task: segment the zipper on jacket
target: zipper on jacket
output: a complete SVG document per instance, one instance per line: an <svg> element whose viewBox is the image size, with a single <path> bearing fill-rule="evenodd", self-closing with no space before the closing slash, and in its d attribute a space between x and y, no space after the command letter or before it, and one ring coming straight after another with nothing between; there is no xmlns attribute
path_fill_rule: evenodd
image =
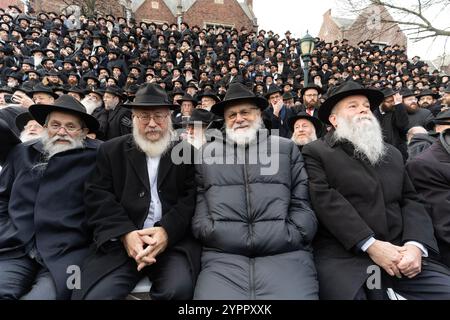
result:
<svg viewBox="0 0 450 320"><path fill-rule="evenodd" d="M253 253L253 249L254 245L253 240L253 217L251 213L250 196L249 191L248 174L247 167L247 163L244 164L244 169L245 189L246 203L248 215L249 237L250 235L250 249L252 255Z"/></svg>
<svg viewBox="0 0 450 320"><path fill-rule="evenodd" d="M250 296L250 300L255 300L256 298L255 282L254 275L255 262L254 258L250 258L249 265L250 263L249 272L249 286Z"/></svg>

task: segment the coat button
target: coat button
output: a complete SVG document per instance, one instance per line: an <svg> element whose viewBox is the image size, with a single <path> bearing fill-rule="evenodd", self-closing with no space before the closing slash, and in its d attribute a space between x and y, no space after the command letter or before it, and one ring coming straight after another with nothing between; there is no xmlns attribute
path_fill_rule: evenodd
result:
<svg viewBox="0 0 450 320"><path fill-rule="evenodd" d="M145 192L143 191L142 191L137 195L141 198L143 198L145 196Z"/></svg>

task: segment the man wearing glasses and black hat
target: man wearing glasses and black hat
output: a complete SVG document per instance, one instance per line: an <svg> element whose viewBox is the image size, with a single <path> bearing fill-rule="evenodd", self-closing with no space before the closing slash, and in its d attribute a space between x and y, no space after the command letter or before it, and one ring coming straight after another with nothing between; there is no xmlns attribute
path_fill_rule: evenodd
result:
<svg viewBox="0 0 450 320"><path fill-rule="evenodd" d="M133 110L133 133L107 142L100 147L96 170L87 184L85 198L88 222L94 233L94 246L82 270L81 291L74 294L73 299L103 300L124 299L142 278L147 277L153 282L149 294L153 300L187 300L192 298L196 275L199 268L200 248L190 237L190 224L195 206L194 168L192 164L175 164L171 155L175 145L170 112L178 107L170 103L167 94L159 85L148 84L137 91L134 102L124 105Z"/></svg>
<svg viewBox="0 0 450 320"><path fill-rule="evenodd" d="M34 300L69 299L76 284L72 287L68 286L72 266L80 266L87 254L91 239L85 222L84 187L85 181L94 169L97 152L98 141L87 139L87 134L97 130L98 122L86 112L84 107L70 96L63 95L52 105L33 105L28 109L33 118L44 127L41 138L15 147L10 153L3 168L0 183L0 217L3 222L0 229L0 299L27 299Z"/></svg>

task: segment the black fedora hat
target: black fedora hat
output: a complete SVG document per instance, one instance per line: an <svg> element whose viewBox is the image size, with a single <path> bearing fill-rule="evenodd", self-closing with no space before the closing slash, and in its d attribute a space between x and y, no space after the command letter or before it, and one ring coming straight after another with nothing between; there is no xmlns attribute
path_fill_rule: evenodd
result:
<svg viewBox="0 0 450 320"><path fill-rule="evenodd" d="M16 116L15 121L16 127L18 128L19 132L22 132L29 121L34 120L33 116L28 112L24 112Z"/></svg>
<svg viewBox="0 0 450 320"><path fill-rule="evenodd" d="M188 121L184 121L180 124L185 125L194 125L198 123L200 123L203 125L208 126L211 122L215 120L215 114L206 110L202 109L194 109Z"/></svg>
<svg viewBox="0 0 450 320"><path fill-rule="evenodd" d="M215 92L209 89L206 89L197 95L197 96L200 101L203 97L209 97L213 99L218 103L221 101L219 97L217 96Z"/></svg>
<svg viewBox="0 0 450 320"><path fill-rule="evenodd" d="M232 83L229 87L223 101L216 104L212 107L211 111L217 115L223 117L224 110L226 106L230 104L242 101L250 101L257 105L261 111L265 110L268 106L268 101L264 98L258 97L251 91L247 87L240 83Z"/></svg>
<svg viewBox="0 0 450 320"><path fill-rule="evenodd" d="M341 100L349 96L362 95L367 97L370 103L371 109L372 110L378 107L384 101L384 96L382 92L378 90L366 88L360 84L356 82L352 81L347 81L338 86L331 88L327 94L329 96L319 109L319 119L326 124L331 124L328 119L334 106Z"/></svg>
<svg viewBox="0 0 450 320"><path fill-rule="evenodd" d="M181 103L186 101L191 102L195 105L197 104L197 100L194 98L189 94L185 94L181 99L177 99L177 103L181 104Z"/></svg>
<svg viewBox="0 0 450 320"><path fill-rule="evenodd" d="M293 131L294 133L294 127L297 120L301 119L305 119L311 122L315 128L317 138L321 137L324 131L324 126L322 122L318 118L311 116L305 112L301 112L291 117L288 120L288 125L292 133Z"/></svg>
<svg viewBox="0 0 450 320"><path fill-rule="evenodd" d="M6 159L10 151L13 147L21 142L14 132L10 127L6 121L2 119L0 119L0 141L1 139L0 148L0 165L2 165Z"/></svg>
<svg viewBox="0 0 450 320"><path fill-rule="evenodd" d="M440 125L438 124L446 125L450 125L450 109L442 111L434 118L426 123L425 128L430 131L434 129L435 125Z"/></svg>
<svg viewBox="0 0 450 320"><path fill-rule="evenodd" d="M130 108L135 107L146 108L150 108L167 107L174 110L180 107L171 103L165 90L160 86L156 84L147 84L142 86L136 93L134 101L123 105L125 107Z"/></svg>
<svg viewBox="0 0 450 320"><path fill-rule="evenodd" d="M56 111L65 112L77 115L84 121L90 132L94 132L98 130L99 124L97 120L86 112L86 108L78 101L70 95L65 95L65 94L56 99L53 105L41 104L37 104L30 106L29 111L36 121L42 125L44 125L47 117L50 113Z"/></svg>
<svg viewBox="0 0 450 320"><path fill-rule="evenodd" d="M383 94L385 99L386 98L387 98L396 94L396 93L392 88L388 87L385 87L380 90Z"/></svg>
<svg viewBox="0 0 450 320"><path fill-rule="evenodd" d="M405 88L401 90L400 93L403 98L412 97L410 96L415 96L415 93L411 90L407 88Z"/></svg>
<svg viewBox="0 0 450 320"><path fill-rule="evenodd" d="M39 83L33 87L32 94L37 93L44 93L49 95L56 99L59 97L56 93L54 93L51 87L46 86L41 83Z"/></svg>
<svg viewBox="0 0 450 320"><path fill-rule="evenodd" d="M310 89L313 89L317 91L319 95L323 93L322 89L318 86L313 84L308 84L307 86L301 89L301 96L303 97L306 91Z"/></svg>
<svg viewBox="0 0 450 320"><path fill-rule="evenodd" d="M117 96L120 100L124 100L126 97L122 89L116 85L112 85L107 87L106 88L103 93L108 93Z"/></svg>
<svg viewBox="0 0 450 320"><path fill-rule="evenodd" d="M265 95L266 99L269 99L271 95L278 93L281 94L283 93L283 91L280 87L273 85L269 87L269 89Z"/></svg>
<svg viewBox="0 0 450 320"><path fill-rule="evenodd" d="M428 89L426 89L422 91L421 90L420 94L417 95L417 99L421 99L419 98L426 96L431 96L435 99L439 99L441 95L433 93L433 91Z"/></svg>

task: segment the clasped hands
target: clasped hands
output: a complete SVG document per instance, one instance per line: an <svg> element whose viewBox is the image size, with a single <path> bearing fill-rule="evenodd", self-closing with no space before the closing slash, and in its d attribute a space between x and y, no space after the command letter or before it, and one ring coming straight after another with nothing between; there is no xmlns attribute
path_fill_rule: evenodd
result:
<svg viewBox="0 0 450 320"><path fill-rule="evenodd" d="M376 240L369 248L367 252L372 260L379 266L383 268L389 275L399 277L405 276L411 279L418 275L421 271L422 257L422 251L416 246L411 244L407 244L401 247L392 244L388 242L380 241Z"/></svg>
<svg viewBox="0 0 450 320"><path fill-rule="evenodd" d="M129 257L135 259L137 266L137 270L140 271L144 268L153 264L156 263L156 257L166 249L168 242L168 236L163 227L153 227L145 229L133 231L123 236L121 239Z"/></svg>

